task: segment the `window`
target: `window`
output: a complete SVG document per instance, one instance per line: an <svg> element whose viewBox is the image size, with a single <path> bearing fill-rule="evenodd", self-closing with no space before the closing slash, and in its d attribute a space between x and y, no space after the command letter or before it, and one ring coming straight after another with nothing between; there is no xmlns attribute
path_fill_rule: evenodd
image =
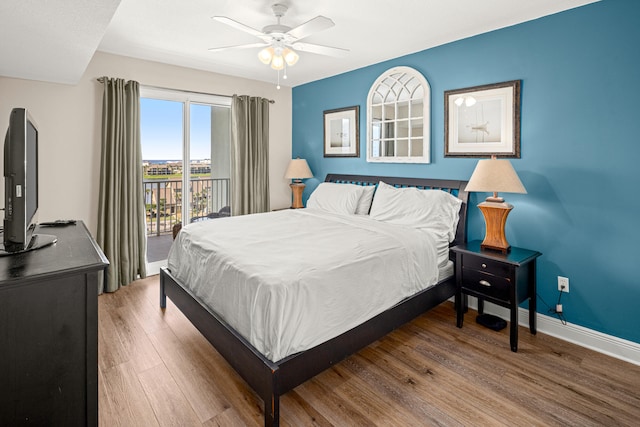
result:
<svg viewBox="0 0 640 427"><path fill-rule="evenodd" d="M408 67L395 67L385 72L375 81L370 90L367 100L367 162L404 163L430 163L430 87L426 79L415 69Z"/></svg>

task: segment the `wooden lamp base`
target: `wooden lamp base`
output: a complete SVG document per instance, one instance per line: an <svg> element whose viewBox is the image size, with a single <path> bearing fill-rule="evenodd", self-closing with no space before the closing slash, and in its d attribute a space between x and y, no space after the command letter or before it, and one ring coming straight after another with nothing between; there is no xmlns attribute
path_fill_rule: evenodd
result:
<svg viewBox="0 0 640 427"><path fill-rule="evenodd" d="M305 188L305 184L301 182L293 182L290 184L293 194L293 200L291 208L293 209L304 208L302 200L302 196L304 188Z"/></svg>
<svg viewBox="0 0 640 427"><path fill-rule="evenodd" d="M502 203L486 201L479 204L478 207L484 215L486 226L486 232L484 240L481 244L481 249L489 249L498 250L505 254L511 249L505 235L505 226L508 215L513 208L513 205L503 202Z"/></svg>

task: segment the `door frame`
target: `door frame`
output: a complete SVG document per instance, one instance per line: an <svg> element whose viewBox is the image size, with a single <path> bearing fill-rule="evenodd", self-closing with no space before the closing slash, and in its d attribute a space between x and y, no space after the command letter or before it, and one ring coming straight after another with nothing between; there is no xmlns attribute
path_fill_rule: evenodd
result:
<svg viewBox="0 0 640 427"><path fill-rule="evenodd" d="M190 108L191 104L195 104L227 107L231 107L232 98L227 96L163 88L159 87L140 85L140 98L148 98L168 101L179 102L183 104L183 112L182 121L183 125L182 146L182 158L183 168L182 187L183 191L182 204L182 217L183 221L190 221L190 208L189 210L190 197L185 197L185 190L188 192L190 182L190 173L184 173L189 170L189 164L185 165L185 161L190 162L190 121ZM146 267L148 275L159 274L160 268L167 265L167 259L149 263L148 261Z"/></svg>

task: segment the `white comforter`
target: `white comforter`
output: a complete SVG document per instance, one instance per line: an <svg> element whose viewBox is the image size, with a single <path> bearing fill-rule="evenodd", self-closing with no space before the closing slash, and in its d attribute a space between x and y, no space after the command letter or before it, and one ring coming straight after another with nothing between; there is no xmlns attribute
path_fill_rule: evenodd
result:
<svg viewBox="0 0 640 427"><path fill-rule="evenodd" d="M185 226L178 235L169 253L168 268L180 282L188 285L191 291L270 360L277 361L289 355L311 348L360 324L420 290L436 284L438 276L436 244L428 232L380 222L364 216L330 214L309 209L299 209L203 221Z"/></svg>

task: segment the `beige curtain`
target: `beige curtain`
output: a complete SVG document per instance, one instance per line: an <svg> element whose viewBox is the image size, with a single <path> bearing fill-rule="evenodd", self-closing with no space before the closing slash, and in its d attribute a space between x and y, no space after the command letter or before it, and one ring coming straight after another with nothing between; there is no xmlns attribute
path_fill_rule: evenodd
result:
<svg viewBox="0 0 640 427"><path fill-rule="evenodd" d="M112 79L104 77L100 80L103 86L102 138L98 224L97 241L110 262L106 283L101 283L99 292L113 292L140 277L146 277L146 244L141 145L140 141L139 84L134 81L126 82L122 79Z"/></svg>
<svg viewBox="0 0 640 427"><path fill-rule="evenodd" d="M232 215L240 215L270 211L269 200L269 136L269 100L258 97L240 96L234 95L232 99L231 120L231 209Z"/></svg>

